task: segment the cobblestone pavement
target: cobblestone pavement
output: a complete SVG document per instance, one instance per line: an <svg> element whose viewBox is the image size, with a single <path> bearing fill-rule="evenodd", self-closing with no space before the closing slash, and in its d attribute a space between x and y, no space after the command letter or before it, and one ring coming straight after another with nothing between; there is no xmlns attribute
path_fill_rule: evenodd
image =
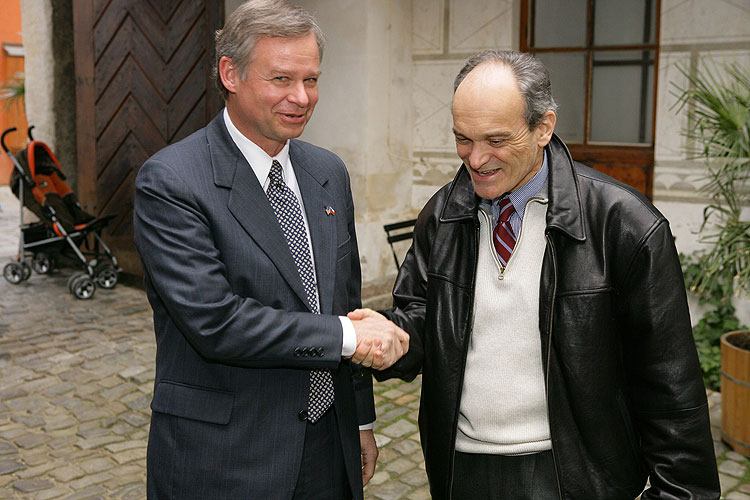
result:
<svg viewBox="0 0 750 500"><path fill-rule="evenodd" d="M80 499L145 499L145 455L154 370L153 364L155 351L151 313L144 291L119 284L114 290L99 289L91 301L78 301L66 290L69 269L46 276L35 275L18 286L0 279L0 499ZM376 474L365 490L368 500L429 499L417 427L420 379L410 383L395 381L375 384L378 419L375 428L380 454ZM718 439L720 416L720 393L708 395L723 490L728 500L750 499L750 461L730 451ZM0 189L0 264L4 265L15 252L17 241L17 207L12 207Z"/></svg>

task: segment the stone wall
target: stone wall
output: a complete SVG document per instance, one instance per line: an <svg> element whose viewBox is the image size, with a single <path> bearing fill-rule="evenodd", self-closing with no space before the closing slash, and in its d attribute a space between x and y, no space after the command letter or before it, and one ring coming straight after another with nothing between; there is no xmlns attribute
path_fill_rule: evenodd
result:
<svg viewBox="0 0 750 500"><path fill-rule="evenodd" d="M75 112L76 100L73 49L72 0L21 0L23 42L25 53L25 101L28 123L35 126L33 133L34 138L45 142L53 151L60 162L69 184L75 188L77 184L77 169Z"/></svg>
<svg viewBox="0 0 750 500"><path fill-rule="evenodd" d="M695 70L707 68L720 70L723 62L735 62L746 68L750 67L750 3L727 0L662 0L660 46L656 117L654 197L656 205L670 221L678 249L682 252L689 253L702 247L696 233L702 222L702 214L708 198L699 190L704 183L705 167L702 161L689 158L687 141L683 134L689 125L686 110L677 111L674 85L685 89L686 79L678 69L680 65ZM738 315L745 324L750 324L750 301L736 300ZM702 310L691 297L691 308L694 322L701 317Z"/></svg>

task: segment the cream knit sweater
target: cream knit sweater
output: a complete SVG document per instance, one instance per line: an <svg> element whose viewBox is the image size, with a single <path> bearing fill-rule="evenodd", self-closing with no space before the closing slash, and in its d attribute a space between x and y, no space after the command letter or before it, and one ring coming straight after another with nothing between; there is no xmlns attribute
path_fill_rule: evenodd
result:
<svg viewBox="0 0 750 500"><path fill-rule="evenodd" d="M492 225L490 216L479 209L480 239L475 292L473 328L467 358L460 405L456 450L467 453L514 455L532 453L550 449L551 445L547 413L539 328L539 293L541 269L545 248L545 221L547 200L535 196L527 203L519 237L507 267L503 270L499 263L492 242Z"/></svg>

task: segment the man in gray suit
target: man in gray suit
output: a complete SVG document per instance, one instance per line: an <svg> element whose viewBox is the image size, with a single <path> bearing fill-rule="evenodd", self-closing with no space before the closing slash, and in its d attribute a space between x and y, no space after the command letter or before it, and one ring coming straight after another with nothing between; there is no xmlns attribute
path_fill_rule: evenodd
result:
<svg viewBox="0 0 750 500"><path fill-rule="evenodd" d="M350 321L345 314L360 306L360 270L349 179L344 163L333 153L298 140L318 99L317 83L324 39L312 16L282 0L251 0L234 12L216 38L217 82L227 106L208 126L153 156L141 167L136 180L135 213L135 243L142 261L148 298L153 308L157 346L156 374L148 452L148 498L153 499L363 499L362 487L373 474L377 450L370 425L375 418L371 378L348 358L377 367L389 366L408 349L408 335L383 318Z"/></svg>

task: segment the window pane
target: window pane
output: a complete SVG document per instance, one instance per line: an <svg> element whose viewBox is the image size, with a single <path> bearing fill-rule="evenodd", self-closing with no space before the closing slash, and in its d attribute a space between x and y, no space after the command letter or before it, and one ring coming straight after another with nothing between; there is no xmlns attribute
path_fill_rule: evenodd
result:
<svg viewBox="0 0 750 500"><path fill-rule="evenodd" d="M594 46L609 45L628 45L648 43L654 43L655 33L655 12L656 0L596 0L594 10L594 38L593 42Z"/></svg>
<svg viewBox="0 0 750 500"><path fill-rule="evenodd" d="M624 52L595 52L594 57L592 80L591 117L589 139L593 142L624 143L651 143L651 127L653 112L653 51L628 51Z"/></svg>
<svg viewBox="0 0 750 500"><path fill-rule="evenodd" d="M564 141L572 143L582 143L584 138L585 100L585 83L586 57L584 52L564 52L562 53L537 53L536 56L549 68L553 97L559 106L555 131Z"/></svg>
<svg viewBox="0 0 750 500"><path fill-rule="evenodd" d="M557 0L534 0L533 5L534 12L533 17L533 35L532 46L537 48L552 47L581 47L586 45L587 0L568 0L564 2Z"/></svg>

